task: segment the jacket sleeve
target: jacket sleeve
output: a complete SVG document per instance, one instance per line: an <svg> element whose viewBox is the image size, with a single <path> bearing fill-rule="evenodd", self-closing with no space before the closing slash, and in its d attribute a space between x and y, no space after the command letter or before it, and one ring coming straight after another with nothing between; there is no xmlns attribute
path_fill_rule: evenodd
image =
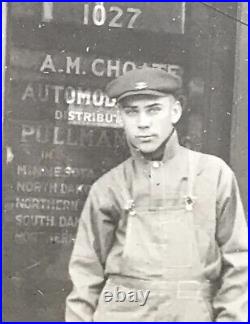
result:
<svg viewBox="0 0 250 324"><path fill-rule="evenodd" d="M213 305L216 315L217 313L216 322L247 322L247 304L248 274L247 270L248 266L247 251L248 247L247 236L247 226L239 191L236 179L231 169L226 164L221 171L218 185L217 206L217 226L216 237L220 250L222 259L221 280L221 285L219 290L213 301Z"/></svg>
<svg viewBox="0 0 250 324"><path fill-rule="evenodd" d="M74 288L66 300L66 311L65 318L66 322L79 322L92 321L92 317L94 312L102 289L105 281L104 274L104 268L107 255L112 243L115 225L114 216L112 212L111 202L105 203L105 192L96 189L94 184L91 189L79 221L78 230L74 246L69 265L69 274Z"/></svg>

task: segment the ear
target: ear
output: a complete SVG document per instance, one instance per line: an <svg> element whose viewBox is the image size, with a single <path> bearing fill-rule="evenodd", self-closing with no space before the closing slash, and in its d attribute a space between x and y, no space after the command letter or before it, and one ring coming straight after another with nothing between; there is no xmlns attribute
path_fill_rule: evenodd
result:
<svg viewBox="0 0 250 324"><path fill-rule="evenodd" d="M179 120L182 114L182 109L181 105L179 101L175 101L172 106L171 109L171 120L172 124L176 124Z"/></svg>

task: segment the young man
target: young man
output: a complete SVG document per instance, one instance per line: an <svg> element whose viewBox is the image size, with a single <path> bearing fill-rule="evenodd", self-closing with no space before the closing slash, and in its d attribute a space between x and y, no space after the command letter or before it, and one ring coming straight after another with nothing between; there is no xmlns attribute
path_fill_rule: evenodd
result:
<svg viewBox="0 0 250 324"><path fill-rule="evenodd" d="M119 106L131 154L130 158L100 178L92 187L80 219L78 232L70 264L70 273L73 284L73 292L67 297L66 321L132 321L203 322L247 321L247 229L237 183L233 172L220 158L192 151L179 145L175 125L181 117L182 109L175 95L181 87L181 79L162 70L150 68L131 71L111 82L107 87L107 93L112 98L116 98Z"/></svg>

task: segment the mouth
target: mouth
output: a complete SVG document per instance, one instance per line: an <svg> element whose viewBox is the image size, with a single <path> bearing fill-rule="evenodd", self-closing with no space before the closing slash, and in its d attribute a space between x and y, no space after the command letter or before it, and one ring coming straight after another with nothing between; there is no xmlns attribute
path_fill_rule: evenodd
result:
<svg viewBox="0 0 250 324"><path fill-rule="evenodd" d="M156 135L139 135L137 136L136 137L136 138L143 142L151 141L155 136Z"/></svg>
<svg viewBox="0 0 250 324"><path fill-rule="evenodd" d="M140 134L135 136L138 138L142 138L153 137L156 135L152 134Z"/></svg>

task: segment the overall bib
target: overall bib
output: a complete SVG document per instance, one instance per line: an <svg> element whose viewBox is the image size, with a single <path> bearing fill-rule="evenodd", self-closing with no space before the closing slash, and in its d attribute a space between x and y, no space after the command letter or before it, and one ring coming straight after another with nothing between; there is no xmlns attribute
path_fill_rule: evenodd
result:
<svg viewBox="0 0 250 324"><path fill-rule="evenodd" d="M198 247L193 209L195 198L192 193L197 161L194 157L189 154L189 173L186 191L175 196L165 197L164 204L158 207L147 208L135 205L128 192L126 194L130 204L127 213L127 222L125 242L122 256L121 275L110 275L107 280L100 296L99 301L93 321L118 321L122 322L129 321L145 321L186 322L213 322L213 314L211 303L213 295L213 288L203 276ZM138 292L137 301L127 298L122 301L113 299L109 302L105 301L105 292L115 293L118 289L128 296L134 292ZM142 301L142 294L146 296L148 291L147 300Z"/></svg>

